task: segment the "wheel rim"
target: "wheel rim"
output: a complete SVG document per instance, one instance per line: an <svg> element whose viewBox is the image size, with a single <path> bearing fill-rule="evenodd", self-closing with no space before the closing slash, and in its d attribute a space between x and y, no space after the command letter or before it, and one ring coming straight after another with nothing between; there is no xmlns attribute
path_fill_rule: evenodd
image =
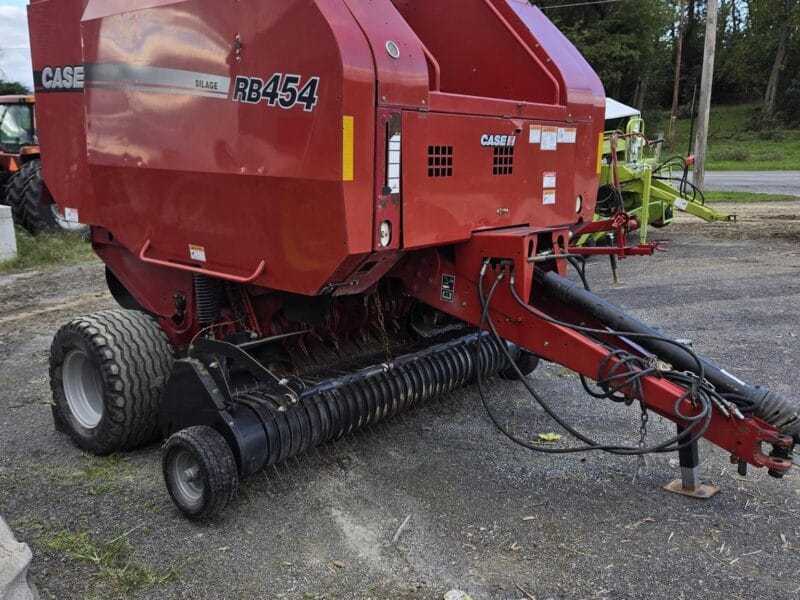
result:
<svg viewBox="0 0 800 600"><path fill-rule="evenodd" d="M63 367L63 385L68 406L72 414L81 426L87 429L93 429L99 424L103 415L103 400L102 385L100 375L85 352L75 348L67 354Z"/></svg>
<svg viewBox="0 0 800 600"><path fill-rule="evenodd" d="M173 483L173 491L179 502L187 506L196 505L202 500L205 488L201 472L200 464L192 453L184 449L180 449L174 452L169 468L171 479Z"/></svg>
<svg viewBox="0 0 800 600"><path fill-rule="evenodd" d="M59 229L67 231L77 231L85 229L86 225L79 223L68 221L59 206L55 203L51 203L49 206L55 223Z"/></svg>

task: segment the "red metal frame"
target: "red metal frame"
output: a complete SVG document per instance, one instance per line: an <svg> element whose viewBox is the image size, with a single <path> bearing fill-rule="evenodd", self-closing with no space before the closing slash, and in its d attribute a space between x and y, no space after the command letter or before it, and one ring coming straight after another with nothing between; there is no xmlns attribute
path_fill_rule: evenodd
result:
<svg viewBox="0 0 800 600"><path fill-rule="evenodd" d="M533 283L533 265L527 259L536 252L536 243L542 239L542 231L531 229L518 228L508 230L477 233L469 242L457 246L454 263L435 249L409 256L394 272L420 300L453 316L475 324L480 322L481 311L477 288L479 270L485 258L512 260L514 264L516 290L521 298L536 298L536 289ZM494 298L489 315L502 337L531 351L545 359L562 365L591 379L596 379L601 365L608 355L608 350L584 335L531 314L516 303L506 285L502 285ZM705 438L731 453L734 463L741 459L757 467L765 467L781 472L788 470L792 463L785 459L767 456L760 446L767 443L779 446L791 446L791 440L769 425L756 418L737 421L725 417L718 411L714 411ZM648 408L664 417L680 423L673 413L674 402L685 390L666 380L653 375L641 378L644 400ZM456 275L456 285L453 303L441 300L439 283L443 275ZM566 316L559 307L547 306L546 313L557 318ZM695 414L688 399L681 408L683 414ZM611 360L609 368L617 362Z"/></svg>

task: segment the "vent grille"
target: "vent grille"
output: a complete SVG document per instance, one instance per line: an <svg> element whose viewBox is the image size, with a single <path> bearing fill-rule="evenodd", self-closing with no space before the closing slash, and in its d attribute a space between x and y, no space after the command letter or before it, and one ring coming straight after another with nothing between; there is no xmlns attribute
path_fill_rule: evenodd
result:
<svg viewBox="0 0 800 600"><path fill-rule="evenodd" d="M500 146L493 149L493 175L511 175L513 171L514 146Z"/></svg>
<svg viewBox="0 0 800 600"><path fill-rule="evenodd" d="M453 174L453 146L428 146L428 177L451 177Z"/></svg>

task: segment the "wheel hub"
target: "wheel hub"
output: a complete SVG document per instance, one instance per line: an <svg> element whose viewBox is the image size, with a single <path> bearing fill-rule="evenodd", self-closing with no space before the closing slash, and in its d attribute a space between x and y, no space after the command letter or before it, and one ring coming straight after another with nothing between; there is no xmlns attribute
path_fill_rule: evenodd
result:
<svg viewBox="0 0 800 600"><path fill-rule="evenodd" d="M81 426L87 429L94 429L100 422L104 412L102 386L100 375L88 356L83 350L73 349L66 355L63 366L63 385L67 403L72 414Z"/></svg>
<svg viewBox="0 0 800 600"><path fill-rule="evenodd" d="M188 451L184 449L179 449L174 455L170 469L172 472L172 478L175 484L174 491L186 505L192 505L201 501L204 491L204 486L201 474L200 466L196 458Z"/></svg>

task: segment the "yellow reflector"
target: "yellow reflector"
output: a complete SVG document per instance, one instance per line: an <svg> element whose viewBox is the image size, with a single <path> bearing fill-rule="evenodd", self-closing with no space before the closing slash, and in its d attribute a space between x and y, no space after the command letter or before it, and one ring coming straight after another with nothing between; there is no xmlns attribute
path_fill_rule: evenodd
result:
<svg viewBox="0 0 800 600"><path fill-rule="evenodd" d="M342 177L343 181L353 181L354 177L354 117L346 115L343 118L343 135L342 139L343 149Z"/></svg>
<svg viewBox="0 0 800 600"><path fill-rule="evenodd" d="M604 134L600 132L598 145L597 164L597 171L596 169L597 174L601 174L602 170L602 161L604 146Z"/></svg>

